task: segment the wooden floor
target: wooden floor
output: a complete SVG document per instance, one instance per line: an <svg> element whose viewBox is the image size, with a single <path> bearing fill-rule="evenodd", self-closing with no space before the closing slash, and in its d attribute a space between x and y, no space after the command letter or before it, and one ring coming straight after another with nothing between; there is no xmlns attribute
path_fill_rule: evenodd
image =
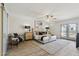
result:
<svg viewBox="0 0 79 59"><path fill-rule="evenodd" d="M51 54L50 51L47 51L47 50L43 49L43 47L41 47L41 45L44 45L39 43L33 40L30 40L30 41L25 41L19 44L19 46L18 47L15 47L11 49L7 52L7 56L78 56L79 55L79 50L75 47L75 42L72 41L66 40L67 42L69 42L69 44L65 45L62 49L56 50L56 52L54 54ZM51 49L52 50L52 52L56 49L55 47L54 50L53 49ZM58 45L58 47L61 47ZM48 43L46 45L48 45ZM62 43L62 42L61 42ZM53 43L52 44L53 44ZM45 44L44 44L45 45ZM62 45L63 45L63 44ZM57 46L56 46L57 47ZM52 47L51 47L52 48ZM50 49L49 49L50 50Z"/></svg>

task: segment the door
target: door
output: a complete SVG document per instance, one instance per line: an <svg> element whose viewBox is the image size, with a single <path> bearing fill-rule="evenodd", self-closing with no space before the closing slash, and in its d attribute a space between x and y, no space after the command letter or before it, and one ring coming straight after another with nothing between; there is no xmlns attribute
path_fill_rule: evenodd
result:
<svg viewBox="0 0 79 59"><path fill-rule="evenodd" d="M1 8L2 6L1 2L0 4L0 57L2 54L2 12L3 14L2 10L4 9Z"/></svg>
<svg viewBox="0 0 79 59"><path fill-rule="evenodd" d="M68 39L76 40L74 39L76 39L77 29L77 24L68 24Z"/></svg>
<svg viewBox="0 0 79 59"><path fill-rule="evenodd" d="M66 24L62 24L61 27L61 38L67 38L67 25Z"/></svg>
<svg viewBox="0 0 79 59"><path fill-rule="evenodd" d="M7 51L7 47L8 39L8 16L5 10L3 10L3 55L5 55Z"/></svg>
<svg viewBox="0 0 79 59"><path fill-rule="evenodd" d="M63 38L71 40L76 40L77 28L77 24L62 24L61 27L61 38Z"/></svg>

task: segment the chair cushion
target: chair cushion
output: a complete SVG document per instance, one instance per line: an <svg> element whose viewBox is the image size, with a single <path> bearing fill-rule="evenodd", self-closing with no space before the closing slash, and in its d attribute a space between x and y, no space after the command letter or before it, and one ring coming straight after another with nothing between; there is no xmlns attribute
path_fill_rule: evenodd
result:
<svg viewBox="0 0 79 59"><path fill-rule="evenodd" d="M12 40L16 41L16 39L19 43L19 39L17 38L12 38Z"/></svg>

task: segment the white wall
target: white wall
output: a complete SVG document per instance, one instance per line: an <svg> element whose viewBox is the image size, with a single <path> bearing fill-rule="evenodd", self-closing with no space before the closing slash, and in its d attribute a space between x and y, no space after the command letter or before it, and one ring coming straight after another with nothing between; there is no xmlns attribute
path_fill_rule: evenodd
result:
<svg viewBox="0 0 79 59"><path fill-rule="evenodd" d="M9 16L9 33L24 33L25 31L24 26L25 24L29 24L29 25L33 26L33 20L35 19L28 17L16 16Z"/></svg>
<svg viewBox="0 0 79 59"><path fill-rule="evenodd" d="M74 18L66 20L54 22L56 23L54 24L55 26L54 27L55 31L54 29L54 34L57 35L58 38L60 38L60 24L68 24L72 23L70 24L74 23L78 24L78 33L79 31L79 17Z"/></svg>

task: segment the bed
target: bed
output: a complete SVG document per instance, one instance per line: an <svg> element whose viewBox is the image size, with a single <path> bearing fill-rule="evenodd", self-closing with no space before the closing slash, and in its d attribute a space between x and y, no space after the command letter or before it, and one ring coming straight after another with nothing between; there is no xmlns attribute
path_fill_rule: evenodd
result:
<svg viewBox="0 0 79 59"><path fill-rule="evenodd" d="M57 36L48 34L45 32L41 32L41 35L40 33L39 35L40 32L34 32L34 39L38 41L39 42L44 44L49 42L56 41L56 37Z"/></svg>

